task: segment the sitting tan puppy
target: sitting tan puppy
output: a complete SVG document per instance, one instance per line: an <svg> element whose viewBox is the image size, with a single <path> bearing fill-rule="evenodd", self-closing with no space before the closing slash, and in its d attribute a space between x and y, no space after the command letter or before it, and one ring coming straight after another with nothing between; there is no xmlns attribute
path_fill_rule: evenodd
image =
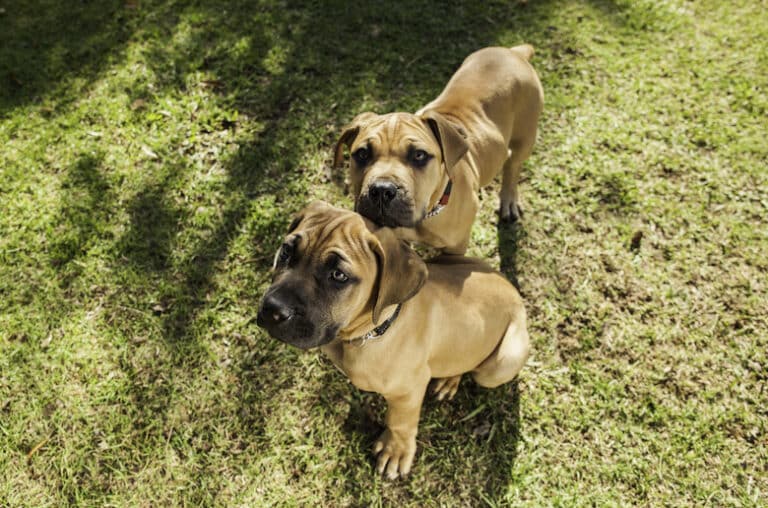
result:
<svg viewBox="0 0 768 508"><path fill-rule="evenodd" d="M441 249L446 253L463 254L467 248L472 224L479 207L478 190L489 183L503 167L503 176L500 197L500 216L502 220L517 220L521 214L517 188L522 164L531 153L536 136L538 118L543 106L543 91L536 73L528 61L534 52L531 45L522 45L512 48L492 47L479 50L467 58L438 97L415 114L397 113L382 115L362 112L343 131L336 145L334 165L339 166L343 160L344 146L349 146L351 157L350 179L355 197L355 210L380 225L396 228L399 237Z"/></svg>
<svg viewBox="0 0 768 508"><path fill-rule="evenodd" d="M454 396L462 373L470 373L478 384L493 388L514 378L527 360L529 349L525 310L517 290L500 274L478 260L448 255L426 264L389 228L379 228L356 213L316 201L298 214L275 258L273 280L262 301L256 321L273 337L303 349L319 347L358 388L382 394L388 403L385 431L375 443L374 452L378 454L377 470L391 479L409 473L416 450L416 434L423 397L431 378L438 378L435 389L440 399Z"/></svg>

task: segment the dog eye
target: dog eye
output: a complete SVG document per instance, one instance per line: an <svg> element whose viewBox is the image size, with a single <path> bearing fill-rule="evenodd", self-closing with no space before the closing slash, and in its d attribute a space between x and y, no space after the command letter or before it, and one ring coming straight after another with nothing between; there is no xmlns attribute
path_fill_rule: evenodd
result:
<svg viewBox="0 0 768 508"><path fill-rule="evenodd" d="M339 283L344 283L348 281L349 277L343 272L340 270L336 269L331 272L330 276L333 281Z"/></svg>
<svg viewBox="0 0 768 508"><path fill-rule="evenodd" d="M371 153L369 147L361 147L352 154L352 156L359 165L363 165L370 159Z"/></svg>
<svg viewBox="0 0 768 508"><path fill-rule="evenodd" d="M431 157L426 151L419 149L415 149L411 154L411 160L415 165L420 166L424 166L428 162Z"/></svg>

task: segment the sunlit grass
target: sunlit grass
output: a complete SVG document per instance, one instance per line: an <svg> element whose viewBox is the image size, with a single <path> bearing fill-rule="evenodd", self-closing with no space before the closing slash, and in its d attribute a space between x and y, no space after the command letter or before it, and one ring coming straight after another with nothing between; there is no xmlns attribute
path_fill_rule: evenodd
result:
<svg viewBox="0 0 768 508"><path fill-rule="evenodd" d="M768 182L765 118L768 101L768 16L761 3L585 1L427 5L407 1L350 7L344 2L299 5L276 2L38 2L0 6L0 327L0 506L521 505L704 505L763 506L768 495L766 298ZM466 380L451 404L427 403L422 415L417 463L410 479L388 484L374 476L369 449L381 426L384 404L377 396L356 391L319 353L301 353L269 339L253 321L275 247L293 212L315 197L350 206L341 175L328 166L340 126L360 111L414 110L434 96L466 55L481 46L531 42L547 99L536 150L524 169L522 225L496 227L497 185L481 190L482 206L469 253L487 258L518 283L526 302L535 352L516 385L487 391Z"/></svg>

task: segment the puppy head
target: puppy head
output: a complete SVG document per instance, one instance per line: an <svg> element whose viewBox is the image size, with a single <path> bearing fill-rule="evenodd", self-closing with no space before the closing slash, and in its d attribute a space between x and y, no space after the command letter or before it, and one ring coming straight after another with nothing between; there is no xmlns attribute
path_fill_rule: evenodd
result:
<svg viewBox="0 0 768 508"><path fill-rule="evenodd" d="M256 322L273 337L300 348L307 349L331 342L339 333L363 315L377 325L383 310L388 306L405 301L418 291L426 279L426 264L387 228L377 228L354 212L340 209L319 201L311 204L298 214L275 257L272 285L263 297Z"/></svg>
<svg viewBox="0 0 768 508"><path fill-rule="evenodd" d="M385 115L366 113L357 116L343 131L336 145L334 164L338 166L343 160L344 147L348 145L351 156L350 175L357 211L377 224L390 227L412 227L422 220L440 198L445 184L445 171L450 176L456 163L461 159L468 149L463 131L437 112L428 111L419 116L407 113L393 113Z"/></svg>

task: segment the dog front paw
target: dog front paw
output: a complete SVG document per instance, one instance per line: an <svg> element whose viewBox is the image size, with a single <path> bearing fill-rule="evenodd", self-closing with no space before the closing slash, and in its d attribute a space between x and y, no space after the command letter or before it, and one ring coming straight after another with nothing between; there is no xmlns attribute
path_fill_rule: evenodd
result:
<svg viewBox="0 0 768 508"><path fill-rule="evenodd" d="M456 395L461 378L461 375L444 378L436 378L433 390L438 400L441 401L447 397L449 401Z"/></svg>
<svg viewBox="0 0 768 508"><path fill-rule="evenodd" d="M377 463L377 470L379 474L384 474L388 480L395 480L398 476L404 477L408 474L411 468L415 454L416 448L416 443L415 436L403 438L386 429L377 440L374 446L374 454L378 454Z"/></svg>

